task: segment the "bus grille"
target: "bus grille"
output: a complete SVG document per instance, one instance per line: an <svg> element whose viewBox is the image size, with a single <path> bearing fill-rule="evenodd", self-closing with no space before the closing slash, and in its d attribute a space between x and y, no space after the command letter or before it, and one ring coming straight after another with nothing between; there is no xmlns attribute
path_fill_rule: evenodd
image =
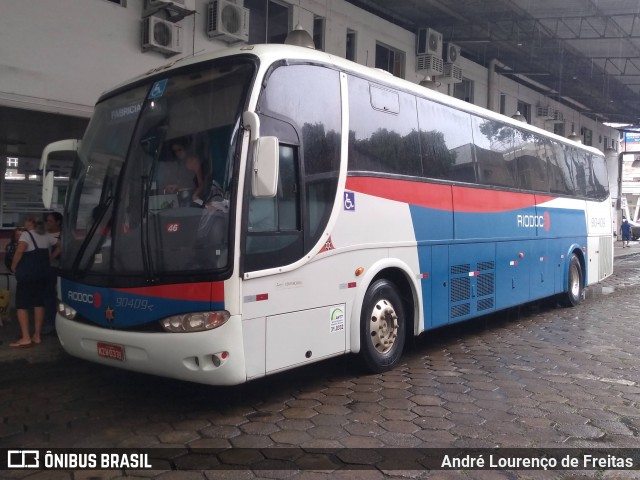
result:
<svg viewBox="0 0 640 480"><path fill-rule="evenodd" d="M459 265L452 265L450 271L451 275L455 275L466 274L471 270L471 268L470 264L461 264Z"/></svg>
<svg viewBox="0 0 640 480"><path fill-rule="evenodd" d="M459 278L452 278L451 282L450 301L453 303L470 299L470 281L469 277L461 277Z"/></svg>
<svg viewBox="0 0 640 480"><path fill-rule="evenodd" d="M466 264L452 265L450 268L450 319L456 319L470 315L474 312L483 312L493 310L495 303L495 261L479 262L476 266L475 275L472 275L472 265ZM475 292L472 299L472 288L474 288Z"/></svg>
<svg viewBox="0 0 640 480"><path fill-rule="evenodd" d="M467 303L451 307L451 318L456 318L468 315L470 314L470 304L468 303Z"/></svg>
<svg viewBox="0 0 640 480"><path fill-rule="evenodd" d="M488 262L482 262L478 263L478 271L493 270L495 266L495 262L491 261L486 261Z"/></svg>
<svg viewBox="0 0 640 480"><path fill-rule="evenodd" d="M477 311L491 310L494 306L494 299L492 298L485 298L487 299L482 299L478 301Z"/></svg>
<svg viewBox="0 0 640 480"><path fill-rule="evenodd" d="M489 295L493 295L495 282L494 281L494 273L486 273L478 275L478 297L483 297Z"/></svg>

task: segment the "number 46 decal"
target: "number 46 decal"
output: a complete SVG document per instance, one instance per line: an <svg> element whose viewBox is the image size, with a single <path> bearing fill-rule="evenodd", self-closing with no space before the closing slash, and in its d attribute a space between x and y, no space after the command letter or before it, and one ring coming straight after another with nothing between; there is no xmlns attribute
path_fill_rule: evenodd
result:
<svg viewBox="0 0 640 480"><path fill-rule="evenodd" d="M167 224L167 232L171 233L180 231L179 230L180 223L171 223L169 224Z"/></svg>

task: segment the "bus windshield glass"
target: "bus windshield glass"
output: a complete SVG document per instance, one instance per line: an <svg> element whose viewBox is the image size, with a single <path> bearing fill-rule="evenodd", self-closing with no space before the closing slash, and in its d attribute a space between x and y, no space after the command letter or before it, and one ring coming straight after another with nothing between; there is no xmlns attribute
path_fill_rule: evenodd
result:
<svg viewBox="0 0 640 480"><path fill-rule="evenodd" d="M148 83L135 85L99 102L81 145L66 202L62 271L67 278L85 278L95 284L112 284L113 273L133 284L162 281L169 277L203 275L212 276L227 269L229 258L229 213L233 208L234 170L241 114L245 106L247 94L255 73L255 64L246 57L233 57L154 76Z"/></svg>

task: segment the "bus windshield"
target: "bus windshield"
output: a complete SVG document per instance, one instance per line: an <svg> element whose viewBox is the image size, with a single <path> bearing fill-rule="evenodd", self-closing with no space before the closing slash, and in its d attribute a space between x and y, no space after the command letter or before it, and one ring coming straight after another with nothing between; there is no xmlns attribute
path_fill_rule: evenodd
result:
<svg viewBox="0 0 640 480"><path fill-rule="evenodd" d="M215 275L227 269L229 260L229 212L235 207L232 194L240 118L255 71L255 64L246 57L232 57L170 72L103 99L96 107L79 152L66 202L62 273L66 278L87 280L96 285L112 284L111 274L115 274L132 284L176 280L176 276Z"/></svg>

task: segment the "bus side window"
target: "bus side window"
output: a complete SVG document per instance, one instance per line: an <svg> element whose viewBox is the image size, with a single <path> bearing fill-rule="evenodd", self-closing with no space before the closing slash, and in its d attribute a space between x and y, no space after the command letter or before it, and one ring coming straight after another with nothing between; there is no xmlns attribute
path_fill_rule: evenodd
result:
<svg viewBox="0 0 640 480"><path fill-rule="evenodd" d="M509 152L513 150L515 130L511 127L499 122L472 115L473 125L473 133L476 161L478 165L478 182L485 185L513 188L517 187L515 167Z"/></svg>
<svg viewBox="0 0 640 480"><path fill-rule="evenodd" d="M563 146L555 142L551 142L547 147L549 163L550 189L551 193L564 194L573 194L573 183L570 166L565 156L565 152Z"/></svg>
<svg viewBox="0 0 640 480"><path fill-rule="evenodd" d="M425 177L440 179L474 183L476 179L472 151L471 118L468 114L426 99L418 98L418 110L423 173Z"/></svg>
<svg viewBox="0 0 640 480"><path fill-rule="evenodd" d="M598 199L605 199L609 193L609 183L605 160L601 157L596 155L591 155L591 159L593 178L594 189L593 192L592 197Z"/></svg>
<svg viewBox="0 0 640 480"><path fill-rule="evenodd" d="M299 206L296 165L293 147L280 145L279 155L280 159L278 182L278 190L276 196L272 198L251 198L249 210L248 227L248 232L275 232L299 229L298 216Z"/></svg>
<svg viewBox="0 0 640 480"><path fill-rule="evenodd" d="M545 153L545 142L529 132L520 129L516 129L514 137L514 157L518 179L518 188L540 192L548 192L549 186Z"/></svg>
<svg viewBox="0 0 640 480"><path fill-rule="evenodd" d="M422 176L423 172L420 154L416 100L413 95L374 84L355 76L349 76L348 80L350 113L349 171L367 171L414 176Z"/></svg>
<svg viewBox="0 0 640 480"><path fill-rule="evenodd" d="M578 196L589 197L593 196L593 190L594 188L591 179L592 178L590 160L590 155L587 153L571 147L570 152L573 165L573 170L576 180L577 192Z"/></svg>
<svg viewBox="0 0 640 480"><path fill-rule="evenodd" d="M298 259L302 254L302 233L300 223L300 204L298 162L296 152L297 148L281 144L279 152L279 173L277 195L272 198L257 198L251 197L249 201L246 248L246 268L250 270L269 268L281 264L290 263Z"/></svg>

